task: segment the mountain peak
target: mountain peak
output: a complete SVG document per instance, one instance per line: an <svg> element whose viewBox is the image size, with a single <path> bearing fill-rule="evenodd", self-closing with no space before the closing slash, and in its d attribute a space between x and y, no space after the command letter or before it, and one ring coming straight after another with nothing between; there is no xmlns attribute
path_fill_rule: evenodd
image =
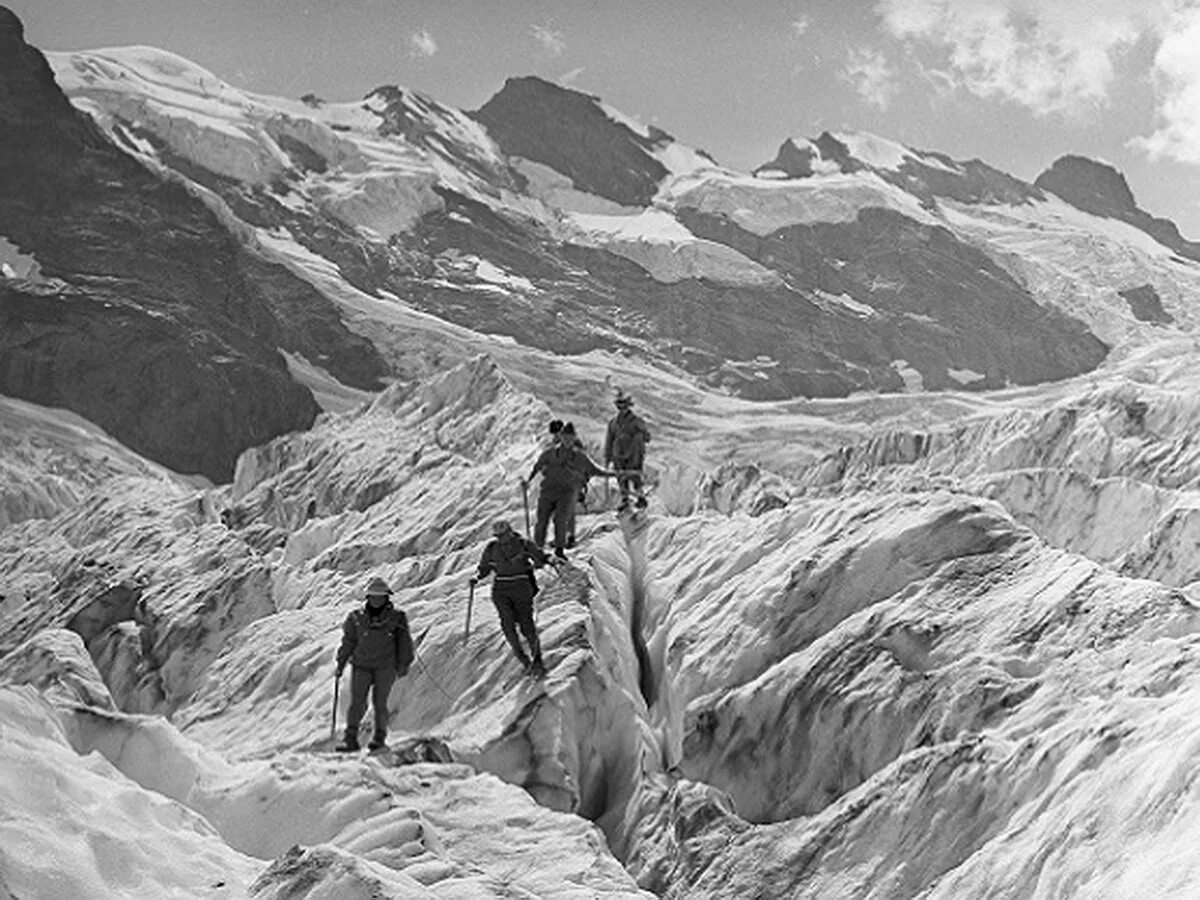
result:
<svg viewBox="0 0 1200 900"><path fill-rule="evenodd" d="M1077 155L1065 155L1056 160L1047 171L1043 172L1034 182L1037 187L1050 191L1070 203L1086 211L1106 215L1139 211L1134 196L1121 172L1112 165Z"/></svg>
<svg viewBox="0 0 1200 900"><path fill-rule="evenodd" d="M607 108L595 96L558 85L535 76L509 77L500 91L472 115L482 123L507 155L524 158L546 165L570 178L577 188L627 206L647 206L669 171L652 152L656 144L671 137L662 132L650 132Z"/></svg>
<svg viewBox="0 0 1200 900"><path fill-rule="evenodd" d="M1200 243L1189 241L1181 235L1175 223L1165 218L1155 217L1138 207L1136 200L1122 173L1112 165L1077 155L1068 155L1059 158L1035 180L1035 186L1056 195L1066 202L1087 213L1123 221L1145 232L1162 244L1189 259L1200 260Z"/></svg>
<svg viewBox="0 0 1200 900"><path fill-rule="evenodd" d="M0 6L0 44L12 41L24 42L24 31L23 24L19 18L12 10L5 6Z"/></svg>

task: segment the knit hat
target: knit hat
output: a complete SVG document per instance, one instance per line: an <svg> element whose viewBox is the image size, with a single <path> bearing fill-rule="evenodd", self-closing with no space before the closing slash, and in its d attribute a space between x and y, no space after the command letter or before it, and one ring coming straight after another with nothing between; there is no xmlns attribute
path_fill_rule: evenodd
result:
<svg viewBox="0 0 1200 900"><path fill-rule="evenodd" d="M379 577L373 577L368 585L366 591L366 596L389 596L393 593L386 581Z"/></svg>
<svg viewBox="0 0 1200 900"><path fill-rule="evenodd" d="M492 523L492 533L496 536L501 536L513 531L513 529L507 520L499 519Z"/></svg>
<svg viewBox="0 0 1200 900"><path fill-rule="evenodd" d="M633 405L633 398L623 392L618 392L614 402L618 408L625 408Z"/></svg>

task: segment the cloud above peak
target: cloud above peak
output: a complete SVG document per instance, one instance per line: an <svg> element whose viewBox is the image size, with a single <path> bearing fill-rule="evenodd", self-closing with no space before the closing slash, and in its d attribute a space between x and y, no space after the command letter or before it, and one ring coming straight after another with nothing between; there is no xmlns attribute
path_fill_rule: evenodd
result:
<svg viewBox="0 0 1200 900"><path fill-rule="evenodd" d="M557 57L562 56L566 48L566 42L564 34L560 31L554 29L550 23L536 24L531 27L531 32L534 38L543 49L551 55Z"/></svg>
<svg viewBox="0 0 1200 900"><path fill-rule="evenodd" d="M1156 130L1150 135L1131 140L1131 146L1144 152L1152 159L1165 158L1200 165L1200 52L1200 8L1192 7L1180 8L1172 19L1157 50L1154 63L1155 88L1158 99Z"/></svg>
<svg viewBox="0 0 1200 900"><path fill-rule="evenodd" d="M860 47L849 50L847 61L840 73L842 79L851 85L864 101L881 109L886 109L897 89L896 73L880 50L867 47Z"/></svg>
<svg viewBox="0 0 1200 900"><path fill-rule="evenodd" d="M1040 115L1074 116L1106 105L1123 60L1131 66L1134 57L1124 55L1136 42L1145 41L1156 50L1149 70L1119 73L1147 79L1154 85L1156 124L1152 134L1129 139L1128 144L1153 159L1167 158L1200 166L1200 0L980 0L876 0L875 11L885 32L912 45L938 48L946 54L939 64L954 84L985 98L1013 101Z"/></svg>
<svg viewBox="0 0 1200 900"><path fill-rule="evenodd" d="M945 49L947 66L962 86L981 97L1017 102L1039 115L1059 114L1070 116L1104 105L1113 81L1115 60L1147 30L1164 17L1170 0L1145 0L1137 5L1124 0L877 0L876 11L885 29L899 39L930 44Z"/></svg>
<svg viewBox="0 0 1200 900"><path fill-rule="evenodd" d="M411 34L409 38L410 57L429 58L438 53L438 46L431 33L426 29L422 29Z"/></svg>

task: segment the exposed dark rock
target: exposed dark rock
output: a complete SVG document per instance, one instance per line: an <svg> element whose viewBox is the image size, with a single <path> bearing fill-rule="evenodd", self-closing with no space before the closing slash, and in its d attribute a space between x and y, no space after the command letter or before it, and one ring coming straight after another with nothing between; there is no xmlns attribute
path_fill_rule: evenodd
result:
<svg viewBox="0 0 1200 900"><path fill-rule="evenodd" d="M1112 166L1080 156L1068 155L1059 158L1035 180L1037 185L1056 194L1079 208L1100 215L1116 217L1139 212L1135 199L1123 175Z"/></svg>
<svg viewBox="0 0 1200 900"><path fill-rule="evenodd" d="M1175 321L1173 316L1163 308L1161 299L1154 287L1148 284L1118 292L1127 302L1132 313L1138 320L1158 324L1171 324Z"/></svg>
<svg viewBox="0 0 1200 900"><path fill-rule="evenodd" d="M849 147L828 132L823 132L813 143L819 152L821 158L836 163L841 172L850 173L868 168L866 164L856 159L851 155Z"/></svg>
<svg viewBox="0 0 1200 900"><path fill-rule="evenodd" d="M774 159L754 169L754 174L760 174L766 171L782 173L791 178L805 178L813 175L812 161L819 156L811 145L799 147L788 137L780 147Z"/></svg>
<svg viewBox="0 0 1200 900"><path fill-rule="evenodd" d="M951 172L941 167L928 165L910 158L904 160L895 174L881 172L887 180L922 198L942 198L964 203L984 204L1003 203L1014 205L1044 199L1045 195L1039 188L992 167L979 160L955 161L938 154L926 154L956 170Z"/></svg>
<svg viewBox="0 0 1200 900"><path fill-rule="evenodd" d="M1188 259L1200 261L1200 242L1193 242L1183 238L1175 224L1167 218L1155 217L1140 209L1123 175L1112 166L1079 156L1068 155L1060 158L1036 179L1035 185L1060 197L1065 201L1086 212L1123 221L1151 235L1154 239Z"/></svg>
<svg viewBox="0 0 1200 900"><path fill-rule="evenodd" d="M814 141L798 147L789 137L781 146L774 160L757 168L755 172L780 171L793 178L810 177L815 170L813 160L835 164L842 173L870 170L885 180L915 195L928 205L933 205L936 198L944 198L966 203L1003 203L1016 204L1044 198L1043 192L1036 187L989 166L979 160L956 161L942 154L921 152L903 159L896 169L874 167L854 157L846 143L825 131ZM922 158L932 159L941 165L925 163Z"/></svg>
<svg viewBox="0 0 1200 900"><path fill-rule="evenodd" d="M482 123L507 155L529 159L547 165L570 178L577 188L625 205L645 206L649 203L668 170L648 152L656 141L639 135L604 112L596 97L558 86L535 77L508 78L502 90L472 115ZM668 139L664 132L658 140Z"/></svg>
<svg viewBox="0 0 1200 900"><path fill-rule="evenodd" d="M1027 384L1059 379L1091 370L1105 358L1108 348L1078 321L1038 305L1024 288L980 251L958 240L946 229L922 224L890 210L864 209L855 222L789 227L760 238L725 219L689 210L680 215L691 232L726 244L785 275L790 289L848 297L874 312L865 318L831 315L813 316L816 326L776 323L783 331L755 336L759 351L783 360L794 359L795 328L800 327L829 328L829 335L813 335L815 345L845 363L869 366L875 371L900 358L921 373L925 389L996 388L1008 383ZM975 372L984 377L963 385L950 371Z"/></svg>
<svg viewBox="0 0 1200 900"><path fill-rule="evenodd" d="M393 86L381 86L368 95L368 100L379 100L384 104L382 110L373 105L367 105L368 109L380 116L379 133L384 136L401 135L410 143L443 157L448 157L458 166L500 187L516 190L520 189L521 176L504 165L496 166L492 159L482 158L473 144L455 141L455 126L464 114L443 105L421 93Z"/></svg>
<svg viewBox="0 0 1200 900"><path fill-rule="evenodd" d="M328 162L320 153L304 142L290 135L281 133L273 136L275 140L286 153L296 168L303 172L309 172L324 173L328 168Z"/></svg>
<svg viewBox="0 0 1200 900"><path fill-rule="evenodd" d="M247 276L268 274L274 300L288 293L279 285L289 277L283 269L250 258L211 212L180 185L162 181L108 141L90 119L76 111L59 89L42 53L24 43L19 20L8 10L0 11L0 218L0 231L21 251L35 256L45 277L58 280L58 288L6 282L0 292L0 392L47 405L66 407L96 422L132 448L181 472L199 472L219 482L231 477L236 456L247 447L311 423L318 410L310 393L292 380L276 347L289 343L262 290Z"/></svg>

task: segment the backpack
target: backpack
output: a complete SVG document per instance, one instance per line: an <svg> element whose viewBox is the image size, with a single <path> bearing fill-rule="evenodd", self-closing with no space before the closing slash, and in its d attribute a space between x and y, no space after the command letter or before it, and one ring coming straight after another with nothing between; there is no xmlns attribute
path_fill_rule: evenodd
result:
<svg viewBox="0 0 1200 900"><path fill-rule="evenodd" d="M535 594L539 589L524 539L515 535L508 538L498 538L495 542L496 552L492 557L496 576L513 576L527 574Z"/></svg>

